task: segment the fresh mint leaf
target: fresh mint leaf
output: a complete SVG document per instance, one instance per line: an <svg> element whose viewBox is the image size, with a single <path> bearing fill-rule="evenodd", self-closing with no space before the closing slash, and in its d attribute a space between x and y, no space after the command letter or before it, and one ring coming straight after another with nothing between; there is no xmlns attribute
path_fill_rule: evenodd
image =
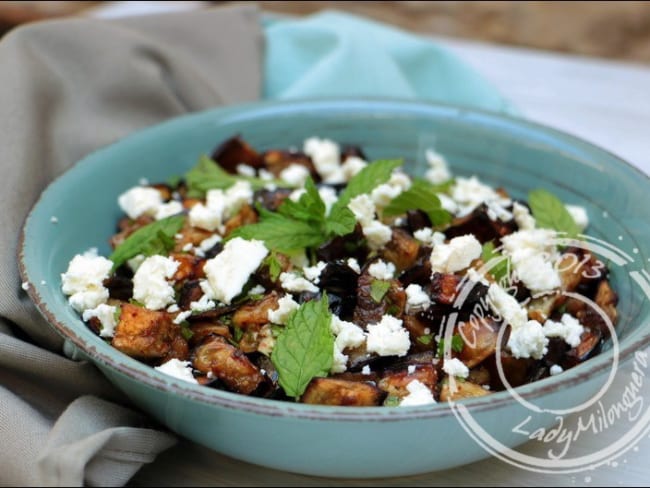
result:
<svg viewBox="0 0 650 488"><path fill-rule="evenodd" d="M327 375L332 366L334 339L330 326L332 316L329 310L327 295L324 295L321 300L312 300L301 305L290 317L285 328L277 338L275 346L271 355L271 360L278 372L280 385L288 396L298 398L303 394L307 386L314 377L321 377Z"/></svg>
<svg viewBox="0 0 650 488"><path fill-rule="evenodd" d="M529 192L529 205L538 227L553 229L559 232L565 232L570 239L579 235L580 229L560 199L548 191L543 189L537 189Z"/></svg>
<svg viewBox="0 0 650 488"><path fill-rule="evenodd" d="M441 207L440 201L432 185L424 180L416 179L408 190L403 192L390 202L388 206L383 210L383 215L389 217L403 214L410 210L421 210L428 214L431 221L434 226L441 226L451 222L451 215Z"/></svg>
<svg viewBox="0 0 650 488"><path fill-rule="evenodd" d="M194 333L187 323L182 323L181 326L181 334L183 338L187 341L188 341L193 337Z"/></svg>
<svg viewBox="0 0 650 488"><path fill-rule="evenodd" d="M431 334L426 334L419 336L417 339L417 341L424 345L429 345L433 339L433 335Z"/></svg>
<svg viewBox="0 0 650 488"><path fill-rule="evenodd" d="M339 207L332 208L330 213L325 222L325 230L327 234L341 236L346 235L354 231L356 224L356 219L352 211L345 207Z"/></svg>
<svg viewBox="0 0 650 488"><path fill-rule="evenodd" d="M368 165L350 180L345 188L341 193L333 208L341 207L345 208L353 198L362 194L369 194L373 189L389 180L393 171L402 165L404 161L400 160L378 160Z"/></svg>
<svg viewBox="0 0 650 488"><path fill-rule="evenodd" d="M229 234L228 239L239 237L248 240L256 239L264 241L267 248L277 251L287 253L309 247L317 246L323 242L323 233L319 226L314 226L309 223L291 218L276 212L261 210L260 221L254 224L247 225L237 228Z"/></svg>
<svg viewBox="0 0 650 488"><path fill-rule="evenodd" d="M454 351L458 353L462 352L464 346L464 342L462 336L458 334L454 334L451 339L451 347L452 351ZM443 357L445 349L445 341L441 338L438 343L438 357Z"/></svg>
<svg viewBox="0 0 650 488"><path fill-rule="evenodd" d="M388 281L374 279L376 280L372 280L370 287L370 293L371 297L376 303L380 303L388 291L390 287L390 282Z"/></svg>
<svg viewBox="0 0 650 488"><path fill-rule="evenodd" d="M120 244L113 252L109 258L114 264L113 269L117 268L130 259L140 254L147 256L151 256L157 254L166 254L174 247L175 243L174 236L180 231L184 224L185 220L185 216L181 215L175 215L149 224L135 231Z"/></svg>
<svg viewBox="0 0 650 488"><path fill-rule="evenodd" d="M275 282L279 279L278 278L282 271L282 266L275 252L272 252L265 258L264 263L269 267L269 275L272 281Z"/></svg>
<svg viewBox="0 0 650 488"><path fill-rule="evenodd" d="M400 404L402 399L398 396L394 395L388 395L384 401L383 406L388 407L398 407Z"/></svg>
<svg viewBox="0 0 650 488"><path fill-rule="evenodd" d="M238 181L248 181L253 189L256 190L263 188L267 183L274 183L286 187L286 183L277 180L269 181L254 177L230 174L209 157L202 155L199 159L198 163L185 175L185 181L188 186L188 197L200 198L204 197L208 190L215 189L226 189L230 187Z"/></svg>
<svg viewBox="0 0 650 488"><path fill-rule="evenodd" d="M311 177L308 177L304 185L305 192L296 203L287 197L278 209L278 213L290 218L306 222L310 222L321 226L325 219L325 213L326 207Z"/></svg>
<svg viewBox="0 0 650 488"><path fill-rule="evenodd" d="M491 260L495 261L491 264L489 264L488 272L495 278L497 282L500 282L510 274L511 265L510 258L504 256L495 250L495 247L492 241L485 242L482 247L482 253L481 258L487 265Z"/></svg>

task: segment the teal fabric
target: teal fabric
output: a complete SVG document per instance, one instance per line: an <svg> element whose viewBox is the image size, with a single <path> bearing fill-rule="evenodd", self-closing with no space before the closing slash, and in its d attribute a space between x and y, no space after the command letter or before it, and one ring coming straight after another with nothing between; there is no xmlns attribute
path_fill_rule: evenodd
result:
<svg viewBox="0 0 650 488"><path fill-rule="evenodd" d="M456 56L432 41L379 23L335 11L326 11L301 19L265 19L266 44L264 98L289 99L336 96L375 96L443 102L506 113L516 113L516 109L490 84Z"/></svg>

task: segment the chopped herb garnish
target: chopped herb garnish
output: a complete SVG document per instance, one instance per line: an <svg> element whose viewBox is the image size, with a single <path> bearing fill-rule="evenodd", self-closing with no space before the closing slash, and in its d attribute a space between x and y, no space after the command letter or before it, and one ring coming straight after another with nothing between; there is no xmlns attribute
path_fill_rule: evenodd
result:
<svg viewBox="0 0 650 488"><path fill-rule="evenodd" d="M494 242L490 241L483 244L481 258L488 266L488 272L495 278L497 282L501 282L510 274L511 266L510 258L504 256L495 249Z"/></svg>
<svg viewBox="0 0 650 488"><path fill-rule="evenodd" d="M529 205L533 215L536 220L537 227L553 229L557 231L566 233L568 237L572 238L577 236L580 230L577 224L560 199L548 191L543 189L537 189L529 193Z"/></svg>
<svg viewBox="0 0 650 488"><path fill-rule="evenodd" d="M462 336L458 334L453 334L451 341L451 347L452 351L459 353L463 350L464 342ZM445 341L441 338L438 343L438 348L437 353L438 357L443 357L445 349Z"/></svg>
<svg viewBox="0 0 650 488"><path fill-rule="evenodd" d="M439 227L450 223L452 219L450 214L441 207L441 203L432 185L424 180L416 179L410 188L402 193L390 202L390 203L383 211L383 215L389 217L403 214L410 210L421 210L426 213L434 226Z"/></svg>
<svg viewBox="0 0 650 488"><path fill-rule="evenodd" d="M371 297L376 303L380 303L388 291L391 285L389 281L375 279L371 282L370 289L370 293Z"/></svg>
<svg viewBox="0 0 650 488"><path fill-rule="evenodd" d="M432 342L433 338L433 335L431 334L426 334L419 336L417 339L417 341L424 345L428 345Z"/></svg>

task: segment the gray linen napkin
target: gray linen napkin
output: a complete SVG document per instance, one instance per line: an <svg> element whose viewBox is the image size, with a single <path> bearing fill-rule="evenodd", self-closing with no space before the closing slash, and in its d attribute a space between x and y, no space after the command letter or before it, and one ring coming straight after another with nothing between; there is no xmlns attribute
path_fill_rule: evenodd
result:
<svg viewBox="0 0 650 488"><path fill-rule="evenodd" d="M123 407L127 402L90 363L72 361L61 355L62 342L39 315L21 288L16 263L17 238L24 218L46 184L86 154L133 131L184 113L258 98L260 90L263 38L255 6L237 6L193 12L106 21L73 19L28 25L11 32L0 41L0 246L0 454L0 485L122 485L144 464L175 442L174 437L151 427L145 417Z"/></svg>

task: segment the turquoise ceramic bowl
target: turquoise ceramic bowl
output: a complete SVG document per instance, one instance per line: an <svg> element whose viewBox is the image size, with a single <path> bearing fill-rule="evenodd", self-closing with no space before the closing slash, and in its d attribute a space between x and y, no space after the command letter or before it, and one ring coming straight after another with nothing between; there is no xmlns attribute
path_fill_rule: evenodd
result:
<svg viewBox="0 0 650 488"><path fill-rule="evenodd" d="M441 105L385 100L321 100L265 103L219 109L178 118L143 131L88 156L47 187L26 221L21 241L20 262L23 279L31 282L30 296L53 327L100 368L106 376L144 410L181 435L230 456L268 467L313 475L348 477L382 477L414 474L468 463L490 455L465 431L449 404L402 408L355 408L311 406L251 398L176 381L116 351L87 329L59 290L60 274L74 255L97 245L101 254L109 253L107 241L120 214L115 197L145 177L154 183L185 171L223 139L239 133L257 149L298 145L308 136L316 135L361 145L370 159L404 157L410 170L417 173L422 166L424 148L433 147L446 156L456 175L476 174L490 184L504 186L516 197L524 197L530 188L545 187L567 202L585 206L591 218L590 234L623 247L632 259L631 267L613 269L613 279L620 296L621 319L618 328L622 360L650 342L650 305L629 271L642 270L650 254L650 186L646 176L614 156L574 137L514 118ZM521 397L543 409L570 406L587 399L603 385L612 364L612 350L607 351L563 374L517 388ZM527 440L512 430L509 420L526 418L530 413L506 391L463 402L478 425L504 446L515 446ZM528 429L554 424L555 415L533 415ZM59 223L49 221L55 215Z"/></svg>

